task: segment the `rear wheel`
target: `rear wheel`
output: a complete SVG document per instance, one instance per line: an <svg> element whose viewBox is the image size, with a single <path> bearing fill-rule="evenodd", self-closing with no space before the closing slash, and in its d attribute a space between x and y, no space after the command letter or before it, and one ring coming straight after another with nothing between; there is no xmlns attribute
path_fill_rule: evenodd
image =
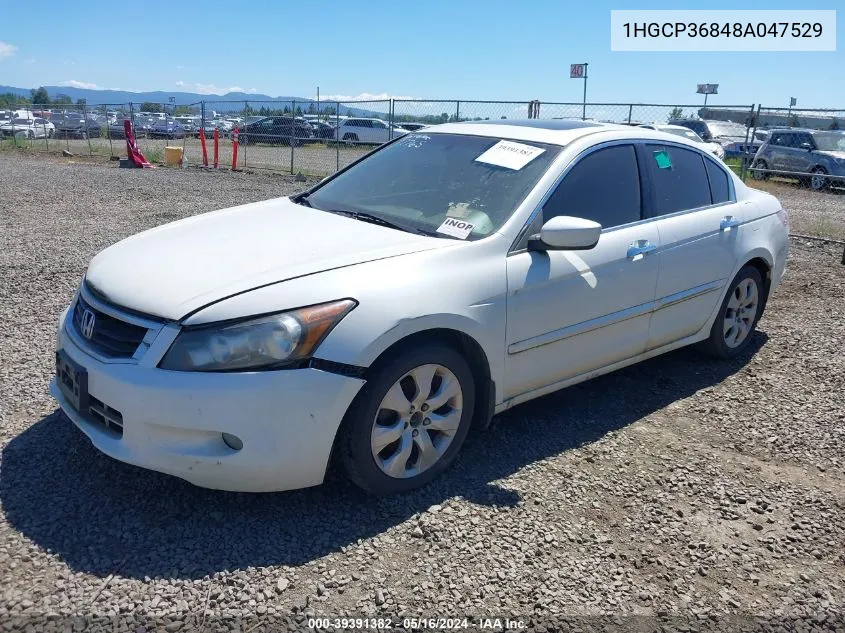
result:
<svg viewBox="0 0 845 633"><path fill-rule="evenodd" d="M348 134L344 134L343 139L346 143L350 145L355 143L359 141L357 134L347 133Z"/></svg>
<svg viewBox="0 0 845 633"><path fill-rule="evenodd" d="M762 315L766 297L762 276L755 266L747 265L740 270L732 281L728 292L723 301L711 330L710 337L700 345L702 351L718 358L731 359L741 354L751 342L756 325Z"/></svg>
<svg viewBox="0 0 845 633"><path fill-rule="evenodd" d="M808 181L809 186L812 190L817 191L825 189L828 185L827 171L822 167L817 167L811 170L811 175Z"/></svg>
<svg viewBox="0 0 845 633"><path fill-rule="evenodd" d="M444 471L456 457L470 428L474 408L475 390L474 378L469 366L460 354L445 345L434 344L407 350L384 363L367 383L348 412L339 436L339 451L347 473L352 481L369 493L381 495L407 491L424 485Z"/></svg>

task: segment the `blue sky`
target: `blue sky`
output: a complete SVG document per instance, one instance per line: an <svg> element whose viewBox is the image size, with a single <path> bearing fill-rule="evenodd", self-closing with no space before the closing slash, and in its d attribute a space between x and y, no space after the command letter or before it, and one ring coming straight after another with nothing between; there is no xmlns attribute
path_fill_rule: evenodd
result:
<svg viewBox="0 0 845 633"><path fill-rule="evenodd" d="M761 103L786 106L791 95L798 98L800 107L845 107L844 51L811 53L660 53L610 52L610 9L742 8L751 9L842 9L837 16L837 32L844 33L845 5L840 1L796 3L779 0L732 2L710 0L680 4L676 1L631 2L540 0L524 3L469 0L402 2L331 0L311 3L205 0L202 4L171 2L60 2L42 12L32 2L7 2L0 25L0 84L28 87L59 84L127 90L165 90L225 94L229 89L314 98L318 84L323 98L373 95L420 98L581 101L582 81L568 79L569 63L589 61L588 101L700 103L696 83L720 83L720 94L710 99L711 104ZM126 49L130 46L139 52L134 58Z"/></svg>

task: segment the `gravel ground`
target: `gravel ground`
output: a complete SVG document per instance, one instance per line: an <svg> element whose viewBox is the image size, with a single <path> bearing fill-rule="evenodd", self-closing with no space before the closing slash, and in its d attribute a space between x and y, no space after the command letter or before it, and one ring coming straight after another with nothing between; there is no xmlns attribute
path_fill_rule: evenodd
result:
<svg viewBox="0 0 845 633"><path fill-rule="evenodd" d="M715 362L684 349L516 408L496 419L490 432L469 444L454 468L427 488L398 498L369 499L336 475L319 488L288 493L247 495L202 490L172 478L121 464L100 454L57 410L46 390L53 364L54 321L71 298L90 257L104 246L147 227L214 208L290 193L302 185L287 177L192 170L121 170L116 167L0 152L0 441L0 623L9 629L47 622L48 627L82 630L87 624L71 615L97 615L106 630L248 629L282 616L305 626L307 614L393 617L394 626L405 616L517 617L540 630L577 615L580 628L653 629L656 624L696 621L675 630L777 625L786 630L842 630L845 591L845 266L840 266L841 247L794 240L786 283L771 300L749 354L733 363ZM803 213L798 197L790 206L795 219Z"/></svg>
<svg viewBox="0 0 845 633"><path fill-rule="evenodd" d="M796 182L785 180L771 180L762 182L752 181L750 185L767 191L778 197L790 214L791 232L799 234L823 237L836 240L845 241L845 188L832 188L819 192L814 192Z"/></svg>

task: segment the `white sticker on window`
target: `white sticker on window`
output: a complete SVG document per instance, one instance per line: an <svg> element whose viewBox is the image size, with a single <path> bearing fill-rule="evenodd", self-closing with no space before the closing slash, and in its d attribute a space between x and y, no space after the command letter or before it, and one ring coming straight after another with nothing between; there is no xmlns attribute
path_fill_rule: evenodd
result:
<svg viewBox="0 0 845 633"><path fill-rule="evenodd" d="M447 217L442 224L438 227L437 232L461 239L466 239L475 228L474 224L460 219Z"/></svg>
<svg viewBox="0 0 845 633"><path fill-rule="evenodd" d="M483 153L475 159L476 161L507 168L515 170L520 170L530 162L545 151L545 149L510 141L501 140Z"/></svg>

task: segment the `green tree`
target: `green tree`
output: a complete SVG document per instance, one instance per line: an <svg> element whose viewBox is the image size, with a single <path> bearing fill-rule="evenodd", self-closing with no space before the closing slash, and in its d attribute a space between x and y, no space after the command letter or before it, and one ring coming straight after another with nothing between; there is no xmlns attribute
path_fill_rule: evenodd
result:
<svg viewBox="0 0 845 633"><path fill-rule="evenodd" d="M28 98L17 95L10 92L0 94L0 109L12 109L21 104L27 104L31 101Z"/></svg>
<svg viewBox="0 0 845 633"><path fill-rule="evenodd" d="M49 95L46 89L42 86L37 89L33 89L30 91L31 95L31 99L32 103L37 104L49 104L51 103Z"/></svg>
<svg viewBox="0 0 845 633"><path fill-rule="evenodd" d="M87 99L83 98L78 98L76 102L76 105L79 106L83 106L87 104Z"/></svg>
<svg viewBox="0 0 845 633"><path fill-rule="evenodd" d="M678 107L674 107L670 112L667 120L679 119L683 118L683 112L682 108Z"/></svg>
<svg viewBox="0 0 845 633"><path fill-rule="evenodd" d="M140 107L140 111L145 112L157 112L161 111L162 105L158 103L150 102L143 102Z"/></svg>
<svg viewBox="0 0 845 633"><path fill-rule="evenodd" d="M73 100L67 95L62 94L58 94L53 100L52 98L52 104L57 105L73 105Z"/></svg>

